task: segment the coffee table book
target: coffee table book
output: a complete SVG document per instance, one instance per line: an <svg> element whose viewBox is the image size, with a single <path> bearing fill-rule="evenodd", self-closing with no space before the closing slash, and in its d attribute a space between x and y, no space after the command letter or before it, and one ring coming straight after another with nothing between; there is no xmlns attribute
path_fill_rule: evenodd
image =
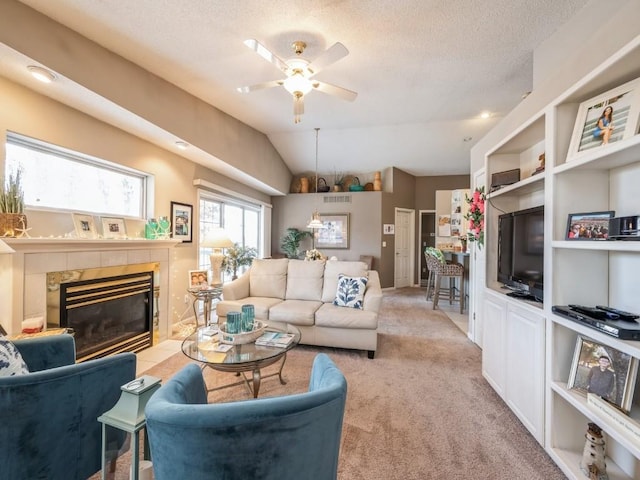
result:
<svg viewBox="0 0 640 480"><path fill-rule="evenodd" d="M260 346L270 346L285 347L291 343L294 339L296 335L292 334L279 332L266 332L257 339L255 343Z"/></svg>

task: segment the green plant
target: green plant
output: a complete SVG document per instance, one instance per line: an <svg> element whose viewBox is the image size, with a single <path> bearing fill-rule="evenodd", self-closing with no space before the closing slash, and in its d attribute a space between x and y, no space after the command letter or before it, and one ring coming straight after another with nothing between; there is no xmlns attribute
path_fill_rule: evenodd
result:
<svg viewBox="0 0 640 480"><path fill-rule="evenodd" d="M300 242L305 238L311 236L311 232L307 231L300 230L296 228L288 228L286 234L282 237L280 245L283 253L289 258L293 258L294 259L299 257L299 250Z"/></svg>
<svg viewBox="0 0 640 480"><path fill-rule="evenodd" d="M257 257L257 252L256 248L243 246L236 242L233 247L227 249L222 262L221 268L224 272L232 274L232 280L237 278L238 269L242 267L249 266L252 264L253 259Z"/></svg>
<svg viewBox="0 0 640 480"><path fill-rule="evenodd" d="M20 170L18 170L15 176L9 174L8 180L5 184L3 189L0 193L0 213L18 213L20 214L24 212L24 194L21 183L22 179Z"/></svg>
<svg viewBox="0 0 640 480"><path fill-rule="evenodd" d="M343 184L345 180L345 175L341 172L335 171L334 174L334 179L333 181L334 185L343 185Z"/></svg>

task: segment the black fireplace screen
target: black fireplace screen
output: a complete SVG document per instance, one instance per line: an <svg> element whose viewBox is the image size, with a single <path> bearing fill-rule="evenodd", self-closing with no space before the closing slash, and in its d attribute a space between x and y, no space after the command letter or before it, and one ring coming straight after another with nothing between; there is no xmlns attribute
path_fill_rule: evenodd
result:
<svg viewBox="0 0 640 480"><path fill-rule="evenodd" d="M60 284L60 326L73 329L75 333L76 357L80 361L96 358L123 351L138 351L151 345L152 341L153 292L153 272L144 272L113 277Z"/></svg>

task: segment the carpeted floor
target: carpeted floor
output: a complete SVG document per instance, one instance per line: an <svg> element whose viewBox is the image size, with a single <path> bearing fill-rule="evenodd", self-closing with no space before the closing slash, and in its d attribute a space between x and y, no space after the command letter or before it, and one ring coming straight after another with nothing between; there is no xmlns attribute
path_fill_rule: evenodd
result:
<svg viewBox="0 0 640 480"><path fill-rule="evenodd" d="M275 377L262 381L260 397L288 394L305 391L313 358L320 351L328 353L345 374L349 388L344 421L342 445L338 476L339 480L401 480L456 479L552 480L566 478L481 376L481 351L440 311L431 309L424 299L424 290L416 287L385 292L380 317L378 351L374 360L369 360L365 352L303 346L298 346L289 353L284 371L288 383L282 386ZM145 373L167 379L190 361L179 353ZM245 387L237 386L209 394L209 402L244 400L251 397ZM235 381L235 376L205 369L205 377L209 387ZM115 479L128 479L128 457L119 461Z"/></svg>

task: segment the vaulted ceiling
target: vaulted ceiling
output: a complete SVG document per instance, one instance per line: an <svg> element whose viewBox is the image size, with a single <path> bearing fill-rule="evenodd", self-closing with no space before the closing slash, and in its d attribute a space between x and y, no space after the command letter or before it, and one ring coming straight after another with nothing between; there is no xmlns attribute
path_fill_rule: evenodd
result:
<svg viewBox="0 0 640 480"><path fill-rule="evenodd" d="M418 175L469 174L469 149L532 88L533 50L586 4L586 0L454 0L450 1L420 0L277 0L21 0L22 2L266 134L294 175L315 169L315 126L320 128L319 154L321 171L370 172L393 166ZM292 58L291 42L301 40L308 44L303 56L312 61L335 43L342 42L350 54L320 71L315 78L359 93L353 103L314 90L304 97L303 121L294 125L292 96L280 86L241 94L235 88L283 78L284 74L242 43L249 38L257 39L280 58ZM488 119L479 118L482 111L491 112Z"/></svg>

